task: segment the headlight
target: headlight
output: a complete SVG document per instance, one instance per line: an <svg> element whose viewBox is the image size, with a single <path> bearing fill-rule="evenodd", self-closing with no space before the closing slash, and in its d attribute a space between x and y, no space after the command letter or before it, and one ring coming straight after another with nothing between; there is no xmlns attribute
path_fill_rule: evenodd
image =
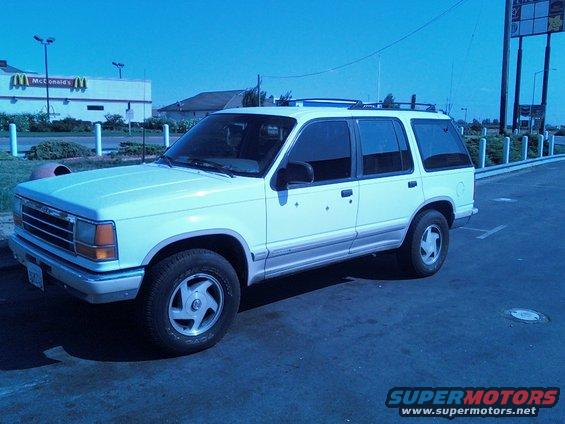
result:
<svg viewBox="0 0 565 424"><path fill-rule="evenodd" d="M22 225L22 200L19 196L15 196L13 200L13 214L14 224L21 227Z"/></svg>
<svg viewBox="0 0 565 424"><path fill-rule="evenodd" d="M95 223L78 219L77 218L75 226L75 238L76 252L82 256L95 261L113 260L117 259L117 251L115 229L114 224L110 222L100 223Z"/></svg>

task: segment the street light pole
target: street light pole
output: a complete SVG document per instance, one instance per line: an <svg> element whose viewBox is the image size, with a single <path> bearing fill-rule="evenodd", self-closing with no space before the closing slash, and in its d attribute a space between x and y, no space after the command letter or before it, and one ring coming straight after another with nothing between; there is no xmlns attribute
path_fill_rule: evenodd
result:
<svg viewBox="0 0 565 424"><path fill-rule="evenodd" d="M46 95L47 117L47 121L50 122L50 106L49 85L48 62L47 46L54 43L55 39L51 37L46 38L42 38L37 35L34 35L34 39L43 45L44 49L45 76Z"/></svg>
<svg viewBox="0 0 565 424"><path fill-rule="evenodd" d="M122 69L125 65L123 63L117 62L112 62L113 65L118 69L119 73L119 78L122 79Z"/></svg>
<svg viewBox="0 0 565 424"><path fill-rule="evenodd" d="M532 133L533 129L533 114L532 112L535 100L536 82L537 75L541 74L539 73L544 73L549 72L549 70L555 71L557 69L554 68L550 69L545 69L538 71L534 73L533 81L533 85L532 98L530 108L530 118L529 123L530 131L528 132Z"/></svg>
<svg viewBox="0 0 565 424"><path fill-rule="evenodd" d="M465 108L461 108L461 110L465 112L464 119L465 123L467 123L467 115L468 109L466 106Z"/></svg>

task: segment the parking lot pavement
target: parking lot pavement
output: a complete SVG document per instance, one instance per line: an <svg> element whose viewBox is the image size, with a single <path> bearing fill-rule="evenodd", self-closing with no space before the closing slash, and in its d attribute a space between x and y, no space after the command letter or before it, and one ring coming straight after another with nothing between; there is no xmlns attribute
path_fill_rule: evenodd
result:
<svg viewBox="0 0 565 424"><path fill-rule="evenodd" d="M79 302L51 286L44 295L27 284L21 269L0 275L0 421L111 420L116 421L261 422L409 422L384 405L388 390L394 386L565 386L565 307L563 220L565 161L477 182L477 205L481 211L466 228L453 230L448 261L436 276L425 279L406 279L391 253L368 257L274 281L246 290L246 299L231 331L216 347L188 357L166 358L147 346L137 332L132 304L91 306ZM510 307L532 308L550 317L548 324L526 324L508 320L502 313ZM554 408L541 410L538 418L520 422L553 423L565 421L565 398ZM460 419L456 422L500 422L494 419ZM424 417L417 422L446 422Z"/></svg>

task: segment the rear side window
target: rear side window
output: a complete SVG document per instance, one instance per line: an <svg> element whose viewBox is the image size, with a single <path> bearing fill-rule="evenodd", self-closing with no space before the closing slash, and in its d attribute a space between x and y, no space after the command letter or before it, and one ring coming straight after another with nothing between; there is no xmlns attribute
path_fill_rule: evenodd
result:
<svg viewBox="0 0 565 424"><path fill-rule="evenodd" d="M430 171L446 169L459 168L472 166L472 164L464 144L451 121L445 120L417 120L412 120L412 125L416 138L423 164L426 171Z"/></svg>
<svg viewBox="0 0 565 424"><path fill-rule="evenodd" d="M399 123L393 120L381 119L379 120L358 120L358 125L360 136L363 159L363 175L374 175L396 173L412 170L413 166L412 158L407 143L404 133Z"/></svg>
<svg viewBox="0 0 565 424"><path fill-rule="evenodd" d="M348 124L344 121L321 121L309 124L302 132L292 149L289 157L289 161L294 162L306 162L310 164L314 171L314 182L342 179L351 177L351 144Z"/></svg>

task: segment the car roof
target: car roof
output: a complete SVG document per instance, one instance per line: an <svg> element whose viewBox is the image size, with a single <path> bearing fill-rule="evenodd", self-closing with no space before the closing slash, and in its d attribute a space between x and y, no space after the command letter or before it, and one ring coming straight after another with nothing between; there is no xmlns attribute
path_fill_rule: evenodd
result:
<svg viewBox="0 0 565 424"><path fill-rule="evenodd" d="M309 120L318 118L337 117L404 117L408 119L451 119L449 116L441 112L436 112L418 111L398 109L352 109L337 107L297 107L278 106L274 107L254 107L225 109L214 113L256 114L282 116L294 118L298 120Z"/></svg>

